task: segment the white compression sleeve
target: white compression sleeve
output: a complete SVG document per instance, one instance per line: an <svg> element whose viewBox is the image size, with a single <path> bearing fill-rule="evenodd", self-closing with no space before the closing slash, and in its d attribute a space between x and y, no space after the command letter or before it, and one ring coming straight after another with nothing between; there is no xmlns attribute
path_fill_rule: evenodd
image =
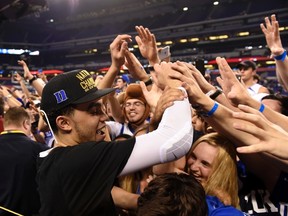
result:
<svg viewBox="0 0 288 216"><path fill-rule="evenodd" d="M191 116L192 114L191 107L187 98L182 101L175 101L173 106L166 109L164 113L161 121L157 129L153 132L136 137L136 142L133 150L125 166L120 175L125 175L129 173L134 172L153 165L166 162L173 161L185 155L189 150L192 144L193 136L193 130Z"/></svg>

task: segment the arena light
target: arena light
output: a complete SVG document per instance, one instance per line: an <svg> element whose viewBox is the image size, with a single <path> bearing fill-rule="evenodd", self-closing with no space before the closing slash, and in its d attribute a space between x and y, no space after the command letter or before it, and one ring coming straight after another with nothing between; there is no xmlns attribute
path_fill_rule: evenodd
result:
<svg viewBox="0 0 288 216"><path fill-rule="evenodd" d="M248 32L240 32L236 35L241 36L249 36L251 34Z"/></svg>
<svg viewBox="0 0 288 216"><path fill-rule="evenodd" d="M188 40L186 39L180 39L179 42L182 43L187 43Z"/></svg>
<svg viewBox="0 0 288 216"><path fill-rule="evenodd" d="M196 42L199 41L199 38L192 38L188 41L192 42Z"/></svg>
<svg viewBox="0 0 288 216"><path fill-rule="evenodd" d="M170 45L174 43L171 41L165 41L164 44L166 45Z"/></svg>

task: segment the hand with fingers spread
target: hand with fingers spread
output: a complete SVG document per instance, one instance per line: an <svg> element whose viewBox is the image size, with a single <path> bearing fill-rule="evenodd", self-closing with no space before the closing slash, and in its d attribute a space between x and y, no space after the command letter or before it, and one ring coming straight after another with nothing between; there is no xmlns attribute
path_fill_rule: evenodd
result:
<svg viewBox="0 0 288 216"><path fill-rule="evenodd" d="M207 97L203 92L196 81L191 72L190 65L186 63L177 61L179 62L171 63L170 62L172 71L168 72L167 73L171 79L181 81L182 85L187 91L190 103L193 104L198 104L201 99Z"/></svg>
<svg viewBox="0 0 288 216"><path fill-rule="evenodd" d="M145 86L144 82L140 82L140 86L144 95L145 98L147 102L150 107L150 109L152 112L154 111L159 99L161 96L163 92L156 84L152 84L152 86L150 90L148 91L147 87Z"/></svg>
<svg viewBox="0 0 288 216"><path fill-rule="evenodd" d="M284 52L284 49L282 45L279 30L279 24L276 18L275 14L274 14L272 15L271 16L271 20L270 22L269 17L265 17L265 24L263 23L260 24L260 27L265 37L267 45L269 48L272 54L276 56L279 55Z"/></svg>
<svg viewBox="0 0 288 216"><path fill-rule="evenodd" d="M240 153L249 153L266 152L271 154L281 159L288 160L288 133L279 126L270 122L258 111L248 106L244 105L239 105L239 108L244 112L234 112L232 117L246 121L248 123L234 123L233 126L236 130L243 131L256 137L258 141L254 139L249 143L246 139L246 144L249 146L238 147L237 150Z"/></svg>
<svg viewBox="0 0 288 216"><path fill-rule="evenodd" d="M199 70L192 64L184 62L177 61L174 65L174 66L172 67L182 74L177 73L176 75L175 73L171 75L172 78L176 78L179 79L184 82L185 77L192 78L195 80L203 92L206 93L211 90L214 89L215 89L215 87L209 83L207 81L203 76ZM177 66L182 67L180 66L184 67L185 65L185 70L177 70Z"/></svg>
<svg viewBox="0 0 288 216"><path fill-rule="evenodd" d="M224 58L217 57L216 59L221 77L217 77L217 81L221 87L224 93L229 100L232 105L236 106L241 103L241 104L245 104L248 99L251 98L247 90L243 84L239 82L239 81L233 71Z"/></svg>
<svg viewBox="0 0 288 216"><path fill-rule="evenodd" d="M270 22L269 17L265 17L265 24L261 23L260 27L265 37L267 45L269 48L273 57L275 58L276 70L276 75L279 82L287 91L288 87L288 77L287 73L288 67L288 62L287 53L284 49L282 45L281 39L280 37L279 24L276 18L275 14L271 15L271 20Z"/></svg>
<svg viewBox="0 0 288 216"><path fill-rule="evenodd" d="M135 38L136 41L139 47L139 48L141 55L149 61L149 64L153 65L160 62L160 60L158 56L158 54L156 42L155 35L151 33L149 29L142 26L137 26L135 27L138 34Z"/></svg>
<svg viewBox="0 0 288 216"><path fill-rule="evenodd" d="M118 70L125 62L125 57L124 55L126 50L128 50L128 42L132 42L131 37L130 35L123 34L125 35L118 35L110 45L111 58L112 62L112 66L116 67Z"/></svg>
<svg viewBox="0 0 288 216"><path fill-rule="evenodd" d="M133 78L137 79L144 82L148 80L149 78L149 77L144 68L140 62L135 55L128 50L126 50L125 53L125 57L126 61L125 62L125 66L128 68L129 72Z"/></svg>
<svg viewBox="0 0 288 216"><path fill-rule="evenodd" d="M177 71L172 68L173 63L169 62L170 63L162 62L159 64L155 64L154 66L154 70L155 76L157 80L157 84L160 89L164 90L166 86L173 87L177 87L181 86L181 81L176 79L172 79L170 76Z"/></svg>

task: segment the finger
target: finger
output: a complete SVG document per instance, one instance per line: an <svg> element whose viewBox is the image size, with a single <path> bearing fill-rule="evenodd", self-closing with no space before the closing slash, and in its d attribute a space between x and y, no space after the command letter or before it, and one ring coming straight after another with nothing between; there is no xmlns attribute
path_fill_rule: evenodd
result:
<svg viewBox="0 0 288 216"><path fill-rule="evenodd" d="M241 104L239 104L238 107L239 109L246 113L249 113L260 116L266 119L262 113L261 113L257 110L249 106ZM259 106L260 108L260 105Z"/></svg>
<svg viewBox="0 0 288 216"><path fill-rule="evenodd" d="M125 64L127 67L133 64L133 62L131 58L131 52L129 50L125 50L124 54L125 58L126 63L127 61L127 66L125 62Z"/></svg>
<svg viewBox="0 0 288 216"><path fill-rule="evenodd" d="M157 47L156 43L156 39L154 34L152 34L151 37L152 42L154 47Z"/></svg>
<svg viewBox="0 0 288 216"><path fill-rule="evenodd" d="M237 147L236 149L238 153L246 153L244 154L256 153L265 151L263 147L265 147L261 144L256 144L248 146Z"/></svg>
<svg viewBox="0 0 288 216"><path fill-rule="evenodd" d="M143 43L142 42L141 38L138 36L135 37L136 43L137 43L139 47L141 47Z"/></svg>
<svg viewBox="0 0 288 216"><path fill-rule="evenodd" d="M258 137L264 134L265 132L264 130L260 128L255 125L249 124L242 122L244 123L236 122L238 123L233 123L233 125L232 125L234 129L244 132L248 133L255 136L256 137Z"/></svg>
<svg viewBox="0 0 288 216"><path fill-rule="evenodd" d="M131 40L131 36L126 34L122 34L124 35L118 35L111 44L110 47L110 49L120 46L118 45L124 42L122 41L127 41Z"/></svg>
<svg viewBox="0 0 288 216"><path fill-rule="evenodd" d="M264 18L266 27L269 31L272 27L272 26L270 22L269 17L266 17Z"/></svg>
<svg viewBox="0 0 288 216"><path fill-rule="evenodd" d="M151 38L151 33L148 28L145 28L145 38L150 41L151 41L152 37Z"/></svg>
<svg viewBox="0 0 288 216"><path fill-rule="evenodd" d="M139 26L139 30L138 28L139 31L138 32L139 36L142 40L145 39L145 31L143 26Z"/></svg>
<svg viewBox="0 0 288 216"><path fill-rule="evenodd" d="M279 38L280 37L279 32L279 22L277 21L276 20L274 25L275 27L274 31L275 37Z"/></svg>
<svg viewBox="0 0 288 216"><path fill-rule="evenodd" d="M260 27L261 29L264 34L264 35L268 33L267 29L266 28L262 22L260 25Z"/></svg>
<svg viewBox="0 0 288 216"><path fill-rule="evenodd" d="M218 84L219 84L222 89L226 89L224 87L224 83L223 79L219 76L215 78L217 79L216 80Z"/></svg>
<svg viewBox="0 0 288 216"><path fill-rule="evenodd" d="M122 43L120 49L120 55L123 56L125 55L125 53L128 49L128 44L126 41Z"/></svg>
<svg viewBox="0 0 288 216"><path fill-rule="evenodd" d="M140 86L142 90L144 96L148 94L149 94L149 93L145 84L142 80L140 83Z"/></svg>

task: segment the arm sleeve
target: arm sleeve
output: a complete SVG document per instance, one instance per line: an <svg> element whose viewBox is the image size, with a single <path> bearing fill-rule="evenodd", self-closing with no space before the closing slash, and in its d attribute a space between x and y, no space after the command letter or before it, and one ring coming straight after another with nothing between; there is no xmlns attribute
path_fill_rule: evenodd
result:
<svg viewBox="0 0 288 216"><path fill-rule="evenodd" d="M135 145L126 165L120 174L121 175L125 175L159 163L164 163L176 160L181 157L185 155L189 150L192 144L193 136L193 130L191 117L192 111L191 107L187 98L182 101L175 101L173 106L166 109L164 113L161 121L158 128L153 132L136 137L136 141ZM185 91L184 89L181 90Z"/></svg>

